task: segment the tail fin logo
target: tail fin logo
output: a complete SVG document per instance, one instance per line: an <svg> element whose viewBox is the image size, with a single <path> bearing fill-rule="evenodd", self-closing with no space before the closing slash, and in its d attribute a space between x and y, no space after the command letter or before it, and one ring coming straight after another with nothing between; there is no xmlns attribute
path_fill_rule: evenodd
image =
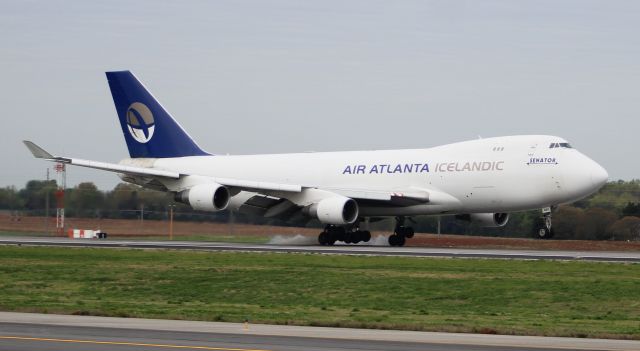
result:
<svg viewBox="0 0 640 351"><path fill-rule="evenodd" d="M146 143L150 141L154 133L155 125L153 115L149 108L145 104L138 102L134 102L129 107L126 113L126 120L128 129L131 136L139 143Z"/></svg>

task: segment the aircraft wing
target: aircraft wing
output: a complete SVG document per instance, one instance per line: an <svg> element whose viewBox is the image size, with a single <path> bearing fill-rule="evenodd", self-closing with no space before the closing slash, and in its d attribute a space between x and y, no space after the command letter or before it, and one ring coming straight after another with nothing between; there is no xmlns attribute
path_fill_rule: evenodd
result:
<svg viewBox="0 0 640 351"><path fill-rule="evenodd" d="M245 194L243 199L238 198L237 208L243 207L250 208L252 212L259 212L266 217L277 217L294 212L300 208L323 198L338 195L344 196L362 202L369 202L384 203L394 206L403 206L419 204L447 204L456 203L458 200L448 194L432 189L415 188L403 189L376 190L352 188L321 188L292 184L285 184L226 178L207 177L202 181L211 181L240 191ZM101 162L74 158L55 156L48 152L31 141L23 141L35 158L67 164L119 173L128 176L128 181L144 186L152 187L154 179L158 177L176 179L190 175L168 170ZM160 184L156 189L163 189Z"/></svg>
<svg viewBox="0 0 640 351"><path fill-rule="evenodd" d="M160 177L178 179L182 176L188 175L173 171L142 167L102 162L57 156L53 155L31 141L22 141L36 158L42 159L55 162L119 173L135 177L149 178L150 177ZM298 185L276 183L224 178L211 177L207 177L208 180L227 186L245 190L295 192L302 192L302 186ZM136 180L132 177L131 180Z"/></svg>
<svg viewBox="0 0 640 351"><path fill-rule="evenodd" d="M305 220L302 209L308 203L318 199L317 193L321 193L320 198L324 196L330 197L334 194L340 195L354 199L362 206L373 205L393 207L400 207L421 204L448 206L459 206L459 200L449 194L432 189L408 189L404 191L375 191L362 189L328 188L317 189L313 188L303 188L301 192L294 192L242 191L231 199L230 208L241 213L268 218L276 218L287 221Z"/></svg>
<svg viewBox="0 0 640 351"><path fill-rule="evenodd" d="M179 179L180 174L176 172L170 171L139 167L115 164L80 159L55 156L46 151L31 141L23 141L23 142L36 158L43 159L50 161L90 168L91 168L137 176L155 176Z"/></svg>

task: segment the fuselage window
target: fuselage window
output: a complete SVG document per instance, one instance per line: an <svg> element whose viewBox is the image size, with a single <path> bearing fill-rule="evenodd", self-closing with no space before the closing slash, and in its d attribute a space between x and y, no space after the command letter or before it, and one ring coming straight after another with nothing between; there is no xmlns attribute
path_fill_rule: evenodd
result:
<svg viewBox="0 0 640 351"><path fill-rule="evenodd" d="M549 145L549 148L552 149L559 147L567 149L573 149L573 147L568 143L551 143L551 145Z"/></svg>
<svg viewBox="0 0 640 351"><path fill-rule="evenodd" d="M550 148L572 148L572 146L568 143L551 143L549 147Z"/></svg>

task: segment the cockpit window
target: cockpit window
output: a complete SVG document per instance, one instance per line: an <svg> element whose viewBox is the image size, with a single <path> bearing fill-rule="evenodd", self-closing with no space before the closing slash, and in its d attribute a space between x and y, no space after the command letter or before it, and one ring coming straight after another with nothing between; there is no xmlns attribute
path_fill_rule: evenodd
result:
<svg viewBox="0 0 640 351"><path fill-rule="evenodd" d="M568 143L551 143L549 147L550 148L572 148L572 146Z"/></svg>

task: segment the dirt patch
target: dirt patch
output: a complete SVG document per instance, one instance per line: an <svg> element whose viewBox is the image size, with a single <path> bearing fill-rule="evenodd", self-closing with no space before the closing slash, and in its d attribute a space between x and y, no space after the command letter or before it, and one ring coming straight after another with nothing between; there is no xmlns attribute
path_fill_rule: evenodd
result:
<svg viewBox="0 0 640 351"><path fill-rule="evenodd" d="M240 224L215 223L207 222L183 222L173 221L174 236L203 235L237 235L254 236L291 235L300 234L317 235L320 230L313 228L281 227ZM89 229L100 229L106 232L111 236L125 237L136 236L160 236L169 234L169 222L165 220L144 220L98 219L76 218L66 218L66 228ZM14 232L45 233L47 225L44 217L22 217L18 218L7 215L0 215L0 231ZM50 218L48 227L52 236L55 232L55 218Z"/></svg>
<svg viewBox="0 0 640 351"><path fill-rule="evenodd" d="M518 249L547 250L611 251L640 251L640 242L560 240L545 240L520 238L490 237L437 234L416 234L414 238L407 240L406 246L414 246L452 248ZM262 236L273 237L277 235L286 236L300 235L313 237L317 236L320 230L316 228L285 227L242 224L211 223L206 222L174 222L174 235L178 240L181 236L202 235L241 236ZM153 220L146 220L142 222L137 220L67 218L67 228L90 229L100 229L109 233L110 237L122 237L158 236L169 235L169 221ZM22 217L18 218L8 215L0 215L0 231L9 232L45 233L46 223L44 217ZM55 218L49 220L49 229L52 236L55 231ZM373 232L373 236L390 234L382 232Z"/></svg>

